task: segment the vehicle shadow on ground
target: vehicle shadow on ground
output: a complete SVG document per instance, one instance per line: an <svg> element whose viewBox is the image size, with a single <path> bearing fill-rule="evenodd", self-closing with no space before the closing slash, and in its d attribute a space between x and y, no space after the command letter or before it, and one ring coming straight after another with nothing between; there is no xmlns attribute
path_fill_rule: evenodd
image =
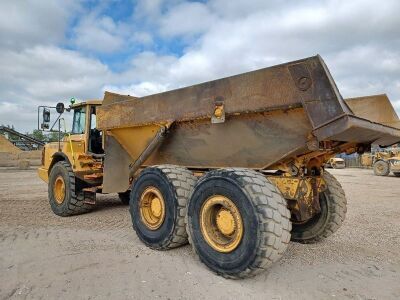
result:
<svg viewBox="0 0 400 300"><path fill-rule="evenodd" d="M94 205L93 212L105 211L117 209L124 209L129 210L129 205L123 204L118 197L118 195L112 195L103 196L105 195L101 195L96 197L96 204Z"/></svg>

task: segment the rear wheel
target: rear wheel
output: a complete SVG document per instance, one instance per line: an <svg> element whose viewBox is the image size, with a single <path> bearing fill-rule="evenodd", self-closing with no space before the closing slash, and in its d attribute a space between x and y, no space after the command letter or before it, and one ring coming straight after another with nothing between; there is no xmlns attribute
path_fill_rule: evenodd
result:
<svg viewBox="0 0 400 300"><path fill-rule="evenodd" d="M48 194L50 205L54 213L60 216L67 216L84 213L90 211L93 206L95 194L91 195L90 199L86 201L84 192L77 190L77 184L75 176L69 162L61 161L55 164L51 170L49 178Z"/></svg>
<svg viewBox="0 0 400 300"><path fill-rule="evenodd" d="M276 187L263 176L255 171L243 169L223 169L209 172L198 181L188 204L187 230L189 235L189 240L200 260L212 270L218 274L228 278L242 278L254 275L262 271L278 260L285 251L290 240L291 224L289 220L290 214L286 206L286 202Z"/></svg>
<svg viewBox="0 0 400 300"><path fill-rule="evenodd" d="M347 203L345 194L340 184L336 179L336 178L329 173L325 171L323 177L327 186L326 192L320 193L320 204L321 212L304 223L292 223L292 240L305 243L311 243L319 241L326 238L338 230L344 221L347 210L346 206Z"/></svg>
<svg viewBox="0 0 400 300"><path fill-rule="evenodd" d="M390 168L389 163L388 163L384 161L380 160L374 163L374 174L378 176L388 176L390 172Z"/></svg>
<svg viewBox="0 0 400 300"><path fill-rule="evenodd" d="M187 243L187 235L185 225L186 205L191 191L195 183L196 179L192 173L185 168L171 165L163 165L145 168L133 184L131 193L130 204L130 211L132 219L133 227L141 241L153 249L163 250L180 246Z"/></svg>

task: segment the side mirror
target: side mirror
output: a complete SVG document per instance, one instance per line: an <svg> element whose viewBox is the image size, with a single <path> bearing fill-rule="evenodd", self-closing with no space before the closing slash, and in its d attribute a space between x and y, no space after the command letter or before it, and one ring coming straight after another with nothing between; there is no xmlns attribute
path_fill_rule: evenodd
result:
<svg viewBox="0 0 400 300"><path fill-rule="evenodd" d="M50 110L46 108L44 108L43 113L43 122L45 123L49 123L50 121Z"/></svg>
<svg viewBox="0 0 400 300"><path fill-rule="evenodd" d="M56 108L57 113L62 114L64 112L65 108L64 104L62 103L57 103Z"/></svg>

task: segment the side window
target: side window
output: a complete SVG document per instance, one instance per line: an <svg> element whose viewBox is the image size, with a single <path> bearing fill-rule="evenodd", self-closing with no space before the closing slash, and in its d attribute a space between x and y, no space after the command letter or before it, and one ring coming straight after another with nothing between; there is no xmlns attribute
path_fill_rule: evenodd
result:
<svg viewBox="0 0 400 300"><path fill-rule="evenodd" d="M74 110L73 125L72 130L72 134L82 134L85 132L86 114L86 107L82 107Z"/></svg>
<svg viewBox="0 0 400 300"><path fill-rule="evenodd" d="M97 124L96 123L96 106L91 106L91 117L90 115L91 124L90 129L95 129Z"/></svg>

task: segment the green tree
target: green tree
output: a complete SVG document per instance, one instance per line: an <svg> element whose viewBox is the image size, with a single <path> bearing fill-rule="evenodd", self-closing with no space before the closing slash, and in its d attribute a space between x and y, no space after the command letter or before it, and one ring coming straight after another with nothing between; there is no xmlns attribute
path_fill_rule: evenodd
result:
<svg viewBox="0 0 400 300"><path fill-rule="evenodd" d="M48 136L48 141L51 142L57 142L59 138L59 133L57 132L51 132ZM63 138L65 134L62 131L60 134L60 138L62 139Z"/></svg>
<svg viewBox="0 0 400 300"><path fill-rule="evenodd" d="M48 138L44 135L43 131L36 129L34 130L33 130L32 134L28 134L32 137L36 139L41 141L46 142L48 141Z"/></svg>

